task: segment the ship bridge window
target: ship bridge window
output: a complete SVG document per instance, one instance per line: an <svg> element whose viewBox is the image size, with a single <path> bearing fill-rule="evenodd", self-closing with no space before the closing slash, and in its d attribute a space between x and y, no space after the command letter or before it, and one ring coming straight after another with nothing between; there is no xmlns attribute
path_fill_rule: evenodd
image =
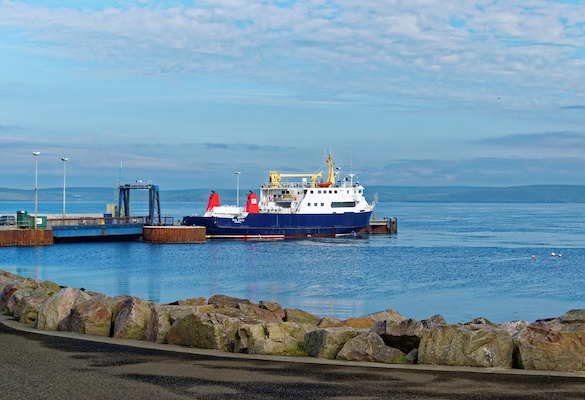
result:
<svg viewBox="0 0 585 400"><path fill-rule="evenodd" d="M344 202L332 202L331 205L332 208L340 208L351 207L355 207L356 203L355 201L346 201Z"/></svg>

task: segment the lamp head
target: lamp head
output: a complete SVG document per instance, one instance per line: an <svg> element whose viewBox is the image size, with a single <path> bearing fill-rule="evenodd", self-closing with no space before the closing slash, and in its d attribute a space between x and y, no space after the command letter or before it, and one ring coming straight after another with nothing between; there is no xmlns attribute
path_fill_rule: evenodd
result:
<svg viewBox="0 0 585 400"><path fill-rule="evenodd" d="M36 157L40 155L40 152L36 151L32 152L32 154Z"/></svg>
<svg viewBox="0 0 585 400"><path fill-rule="evenodd" d="M67 157L61 157L61 160L65 162L69 160L68 159Z"/></svg>

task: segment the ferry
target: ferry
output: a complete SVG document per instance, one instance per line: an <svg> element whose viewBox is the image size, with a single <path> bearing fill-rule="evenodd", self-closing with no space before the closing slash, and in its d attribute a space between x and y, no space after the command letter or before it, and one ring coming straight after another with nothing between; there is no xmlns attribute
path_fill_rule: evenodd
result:
<svg viewBox="0 0 585 400"><path fill-rule="evenodd" d="M341 181L335 169L332 156L328 155L326 160L328 167L328 178L323 181L323 171L312 174L292 174L269 171L269 182L260 186L260 199L254 191L247 194L246 206L221 205L218 193L212 192L209 197L206 212L201 216L185 216L182 221L183 226L205 226L208 239L274 239L332 237L344 235L357 235L367 229L374 204L369 204L364 195L364 187L354 180L354 174L350 174Z"/></svg>

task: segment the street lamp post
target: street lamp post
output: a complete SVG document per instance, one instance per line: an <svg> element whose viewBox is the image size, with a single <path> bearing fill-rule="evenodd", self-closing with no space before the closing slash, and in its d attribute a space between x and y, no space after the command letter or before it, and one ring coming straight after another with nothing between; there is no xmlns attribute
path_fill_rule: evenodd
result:
<svg viewBox="0 0 585 400"><path fill-rule="evenodd" d="M239 207L239 179L241 172L242 171L236 171L237 180L236 201L236 206Z"/></svg>
<svg viewBox="0 0 585 400"><path fill-rule="evenodd" d="M66 214L66 166L68 159L67 157L60 157L63 162L63 222L64 222Z"/></svg>
<svg viewBox="0 0 585 400"><path fill-rule="evenodd" d="M37 224L38 202L38 156L40 156L40 152L36 151L32 153L35 158L35 191L34 195L35 199L35 208L34 213L35 211L34 222L34 229L37 229Z"/></svg>

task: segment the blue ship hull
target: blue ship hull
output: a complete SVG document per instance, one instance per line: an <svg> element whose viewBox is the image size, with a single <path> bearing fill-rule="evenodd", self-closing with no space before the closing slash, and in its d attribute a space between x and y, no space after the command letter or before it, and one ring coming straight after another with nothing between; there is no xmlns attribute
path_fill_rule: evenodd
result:
<svg viewBox="0 0 585 400"><path fill-rule="evenodd" d="M206 235L211 238L256 239L274 239L320 237L330 237L341 235L357 234L368 227L371 212L363 212L359 213L349 212L337 214L273 214L267 213L249 214L244 218L189 216L183 218L182 224L190 226L204 226L206 230Z"/></svg>

